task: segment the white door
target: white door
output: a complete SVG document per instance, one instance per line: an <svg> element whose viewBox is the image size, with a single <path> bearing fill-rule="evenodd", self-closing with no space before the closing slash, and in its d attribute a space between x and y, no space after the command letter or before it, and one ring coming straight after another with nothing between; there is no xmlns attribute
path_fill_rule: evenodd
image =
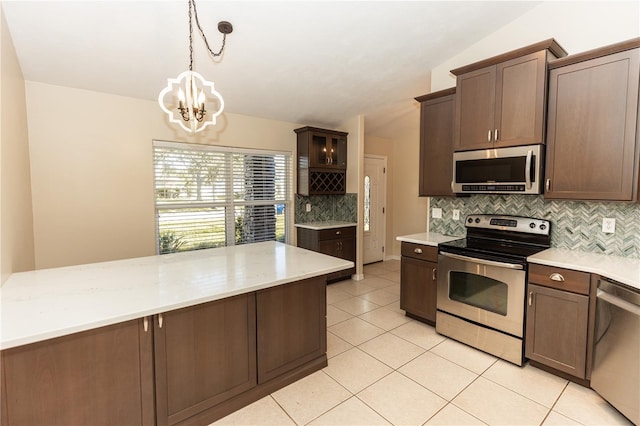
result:
<svg viewBox="0 0 640 426"><path fill-rule="evenodd" d="M386 224L385 216L386 184L386 157L365 155L364 164L364 236L364 264L382 261L384 257L384 248Z"/></svg>

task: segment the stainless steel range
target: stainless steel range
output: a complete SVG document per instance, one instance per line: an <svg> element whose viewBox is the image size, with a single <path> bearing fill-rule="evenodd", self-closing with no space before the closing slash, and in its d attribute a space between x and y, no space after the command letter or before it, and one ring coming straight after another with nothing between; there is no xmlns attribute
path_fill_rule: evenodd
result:
<svg viewBox="0 0 640 426"><path fill-rule="evenodd" d="M437 291L436 332L487 352L518 365L523 365L525 300L527 272L527 257L550 247L550 221L525 217L478 214L466 216L467 237L439 245Z"/></svg>

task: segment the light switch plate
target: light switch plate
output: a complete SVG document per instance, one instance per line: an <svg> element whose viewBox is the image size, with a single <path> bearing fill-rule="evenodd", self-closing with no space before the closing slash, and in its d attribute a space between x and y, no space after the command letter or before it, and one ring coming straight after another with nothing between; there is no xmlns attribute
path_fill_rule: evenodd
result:
<svg viewBox="0 0 640 426"><path fill-rule="evenodd" d="M607 233L615 233L615 218L603 218L602 227L602 232Z"/></svg>
<svg viewBox="0 0 640 426"><path fill-rule="evenodd" d="M432 218L442 218L442 209L440 208L432 208Z"/></svg>
<svg viewBox="0 0 640 426"><path fill-rule="evenodd" d="M458 221L460 218L460 210L456 209L454 209L452 214L452 218L454 221Z"/></svg>

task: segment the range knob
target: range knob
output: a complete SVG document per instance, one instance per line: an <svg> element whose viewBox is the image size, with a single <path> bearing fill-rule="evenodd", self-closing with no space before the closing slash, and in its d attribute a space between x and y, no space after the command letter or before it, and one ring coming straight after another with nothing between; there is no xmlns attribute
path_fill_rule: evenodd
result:
<svg viewBox="0 0 640 426"><path fill-rule="evenodd" d="M480 219L478 218L476 218L475 221L476 224L480 223Z"/></svg>
<svg viewBox="0 0 640 426"><path fill-rule="evenodd" d="M471 218L469 218L468 217L467 222L471 224L472 222L473 224L473 219Z"/></svg>
<svg viewBox="0 0 640 426"><path fill-rule="evenodd" d="M544 231L547 227L545 224L541 224L539 227L540 229Z"/></svg>
<svg viewBox="0 0 640 426"><path fill-rule="evenodd" d="M536 224L533 222L532 221L529 225L529 226L531 229L535 229L536 228Z"/></svg>

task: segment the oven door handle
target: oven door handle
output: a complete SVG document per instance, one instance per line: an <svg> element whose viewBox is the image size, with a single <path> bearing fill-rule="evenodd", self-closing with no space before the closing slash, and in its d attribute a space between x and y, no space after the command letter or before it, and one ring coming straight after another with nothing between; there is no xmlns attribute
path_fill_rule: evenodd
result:
<svg viewBox="0 0 640 426"><path fill-rule="evenodd" d="M465 256L444 252L439 253L443 256L448 257L455 259L464 261L468 261L485 265L489 266L493 266L511 269L518 270L522 270L525 268L519 264L514 264L502 262L493 261Z"/></svg>

